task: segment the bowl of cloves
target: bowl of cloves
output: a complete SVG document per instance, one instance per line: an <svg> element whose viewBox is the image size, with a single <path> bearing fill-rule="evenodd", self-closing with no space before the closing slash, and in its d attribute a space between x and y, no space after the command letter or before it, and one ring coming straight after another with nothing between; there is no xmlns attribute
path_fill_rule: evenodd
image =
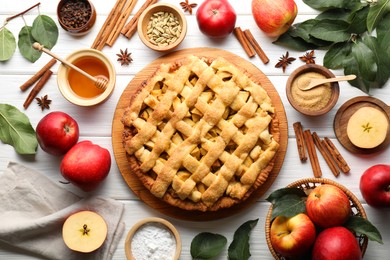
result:
<svg viewBox="0 0 390 260"><path fill-rule="evenodd" d="M77 36L84 35L90 31L96 20L96 11L91 1L87 0L62 0L58 3L57 10L57 15L59 23L63 29L72 35Z"/></svg>

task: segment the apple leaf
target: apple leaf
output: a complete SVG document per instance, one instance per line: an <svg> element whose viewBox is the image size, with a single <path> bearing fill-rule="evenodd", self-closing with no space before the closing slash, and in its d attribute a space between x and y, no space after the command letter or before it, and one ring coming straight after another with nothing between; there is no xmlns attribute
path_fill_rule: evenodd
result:
<svg viewBox="0 0 390 260"><path fill-rule="evenodd" d="M375 5L370 6L367 18L367 27L369 32L372 32L376 27L379 23L384 15L390 11L390 0L378 0L378 1Z"/></svg>
<svg viewBox="0 0 390 260"><path fill-rule="evenodd" d="M351 9L362 4L359 0L329 0L325 1L311 0L303 0L304 3L311 7L315 9L322 10L326 10L336 8L344 8Z"/></svg>
<svg viewBox="0 0 390 260"><path fill-rule="evenodd" d="M284 196L287 195L296 195L300 197L307 197L306 193L301 189L297 188L282 188L272 192L266 199L268 201L272 203L273 204Z"/></svg>
<svg viewBox="0 0 390 260"><path fill-rule="evenodd" d="M56 24L53 20L53 19L48 16L44 15L39 15L34 19L31 32L32 35L35 40L43 45L48 49L52 49L53 47L56 43L59 35L58 28Z"/></svg>
<svg viewBox="0 0 390 260"><path fill-rule="evenodd" d="M15 107L11 105L5 104L0 104L0 140L4 143L9 144L13 146L17 153L22 154L35 154L37 149L38 144L35 131L32 126L28 118L25 114L21 112Z"/></svg>
<svg viewBox="0 0 390 260"><path fill-rule="evenodd" d="M339 43L337 43L331 46L327 52L325 53L324 60L324 66L330 69L339 69L343 67L343 65L347 59L347 58L350 54L351 50L351 43L343 42Z"/></svg>
<svg viewBox="0 0 390 260"><path fill-rule="evenodd" d="M283 216L290 217L306 211L306 199L307 195L302 189L296 188L284 188L273 191L266 200L272 203L273 207L271 217L273 219L278 216Z"/></svg>
<svg viewBox="0 0 390 260"><path fill-rule="evenodd" d="M249 234L253 228L257 225L258 219L254 219L256 220L251 220L246 222L239 227L235 232L234 235L233 240L229 246L228 250L228 254L229 260L244 260L249 259L250 255L251 256L249 248L250 246L249 241L250 237Z"/></svg>
<svg viewBox="0 0 390 260"><path fill-rule="evenodd" d="M324 19L315 24L311 30L310 35L318 39L325 40L323 41L338 42L343 42L348 40L351 36L349 32L348 31L349 26L351 26L347 22L340 20L332 20Z"/></svg>
<svg viewBox="0 0 390 260"><path fill-rule="evenodd" d="M378 229L370 222L366 219L359 216L351 216L347 221L344 226L350 230L354 232L359 235L361 234L367 236L369 240L379 242L377 243L383 244L382 237Z"/></svg>
<svg viewBox="0 0 390 260"><path fill-rule="evenodd" d="M5 61L11 58L16 48L16 42L15 38L12 33L12 32L7 29L8 28L2 27L4 28L0 29L0 61Z"/></svg>
<svg viewBox="0 0 390 260"><path fill-rule="evenodd" d="M23 57L24 57L31 62L34 62L39 59L42 54L42 52L35 50L32 46L33 44L36 40L32 37L31 33L32 27L27 25L23 27L19 33L18 47Z"/></svg>
<svg viewBox="0 0 390 260"><path fill-rule="evenodd" d="M223 236L219 234L215 234L208 232L202 232L195 236L191 243L191 245L190 252L193 259L209 259L214 257L220 254L222 250L225 246L227 242L227 239Z"/></svg>

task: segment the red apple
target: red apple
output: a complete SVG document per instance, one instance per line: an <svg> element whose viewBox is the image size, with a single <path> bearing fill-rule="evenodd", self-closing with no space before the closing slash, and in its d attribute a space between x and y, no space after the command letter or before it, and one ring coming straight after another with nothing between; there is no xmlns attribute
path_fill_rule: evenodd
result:
<svg viewBox="0 0 390 260"><path fill-rule="evenodd" d="M314 243L316 235L316 231L315 227L313 223L306 214L301 213L297 215L289 218L283 216L279 216L275 218L271 225L270 234L270 238L272 246L275 251L286 257L294 257L301 256L308 252L310 248Z"/></svg>
<svg viewBox="0 0 390 260"><path fill-rule="evenodd" d="M318 235L313 247L312 254L312 260L357 260L362 259L362 254L358 242L353 234L349 230L344 227L339 226L325 229Z"/></svg>
<svg viewBox="0 0 390 260"><path fill-rule="evenodd" d="M312 190L308 196L306 203L306 210L308 215L313 222L320 227L325 228L343 225L350 216L351 214L351 207L349 199L345 193L339 188L333 185L328 184L324 184L318 186Z"/></svg>
<svg viewBox="0 0 390 260"><path fill-rule="evenodd" d="M236 14L233 8L227 0L205 0L199 7L196 12L196 16L199 28L201 32L209 37L214 38L223 38L229 35L233 30L235 26L236 20Z"/></svg>
<svg viewBox="0 0 390 260"><path fill-rule="evenodd" d="M89 141L81 141L75 145L67 152L62 161L60 167L61 173L65 179L87 192L94 190L106 177L110 171L111 161L111 157L109 151L106 149Z"/></svg>
<svg viewBox="0 0 390 260"><path fill-rule="evenodd" d="M362 175L360 179L360 190L363 197L367 203L371 206L379 208L390 207L390 165L379 164L371 167L366 170Z"/></svg>
<svg viewBox="0 0 390 260"><path fill-rule="evenodd" d="M277 37L287 31L292 24L295 19L297 15L297 7L294 0L252 0L252 13L256 23L261 30L269 37Z"/></svg>
<svg viewBox="0 0 390 260"><path fill-rule="evenodd" d="M62 155L66 153L71 147L77 143L79 136L79 128L77 123L72 117L65 113L57 111L48 114L41 119L38 124L36 128L36 133L38 142L41 148L46 152L53 155Z"/></svg>

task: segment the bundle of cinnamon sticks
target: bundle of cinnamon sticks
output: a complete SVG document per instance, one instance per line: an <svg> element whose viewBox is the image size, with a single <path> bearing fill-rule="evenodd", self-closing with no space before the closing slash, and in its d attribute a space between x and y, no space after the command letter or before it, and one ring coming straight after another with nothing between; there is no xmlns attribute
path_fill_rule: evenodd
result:
<svg viewBox="0 0 390 260"><path fill-rule="evenodd" d="M310 129L304 130L300 122L295 122L293 126L296 137L298 151L299 157L302 162L305 162L307 159L306 151L307 152L312 168L314 176L318 178L322 176L322 173L317 154L315 147L319 150L325 161L335 177L339 176L340 170L344 173L348 173L351 169L339 151L333 143L328 137L320 138L316 132L311 133Z"/></svg>
<svg viewBox="0 0 390 260"><path fill-rule="evenodd" d="M91 47L92 49L102 50L105 45L112 46L115 42L119 36L122 30L125 26L126 21L130 16L138 0L117 0L114 6L108 15L103 25L95 39Z"/></svg>
<svg viewBox="0 0 390 260"><path fill-rule="evenodd" d="M244 31L239 27L235 27L233 31L234 34L246 53L250 58L254 57L257 54L265 65L269 62L269 59L252 34L249 29L244 30Z"/></svg>

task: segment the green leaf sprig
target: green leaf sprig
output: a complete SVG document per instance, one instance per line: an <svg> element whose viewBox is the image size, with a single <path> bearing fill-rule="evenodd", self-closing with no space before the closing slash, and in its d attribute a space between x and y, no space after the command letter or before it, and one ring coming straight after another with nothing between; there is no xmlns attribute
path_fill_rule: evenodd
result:
<svg viewBox="0 0 390 260"><path fill-rule="evenodd" d="M283 188L273 191L266 200L272 203L272 209L271 220L279 216L292 217L298 214L302 213L306 213L306 207L307 193L302 189L295 187L290 188ZM383 244L382 237L378 229L368 220L359 216L351 215L347 221L344 226L353 232L358 235L365 235L370 240Z"/></svg>
<svg viewBox="0 0 390 260"><path fill-rule="evenodd" d="M34 62L39 59L42 54L40 51L35 50L31 45L35 42L39 42L47 48L51 50L57 41L59 33L56 23L48 16L39 14L34 20L32 26L28 26L25 21L25 26L20 31L17 45L23 57L32 62ZM5 61L10 59L13 55L16 49L16 40L12 32L6 28L7 23L17 17L22 16L35 7L39 7L40 3L38 3L22 12L13 16L6 18L4 25L0 29L0 61Z"/></svg>
<svg viewBox="0 0 390 260"><path fill-rule="evenodd" d="M274 43L286 46L290 48L302 51L312 49L325 49L324 66L330 69L344 69L344 74L354 74L358 76L354 81L349 81L351 85L358 88L367 93L373 88L379 88L385 85L390 77L390 46L388 43L390 39L390 0L329 0L325 1L309 0L303 0L306 4L313 8L322 11L319 15L314 18L292 25L289 30L278 38ZM372 35L375 30L376 36Z"/></svg>
<svg viewBox="0 0 390 260"><path fill-rule="evenodd" d="M0 139L3 143L8 144L14 147L15 151L20 154L35 154L37 150L38 142L37 143L36 133L31 124L28 118L25 114L21 112L15 107L11 105L5 104L0 104Z"/></svg>
<svg viewBox="0 0 390 260"><path fill-rule="evenodd" d="M195 236L191 243L191 247L190 251L193 259L210 259L219 255L227 243L227 239L223 235L206 232L202 232ZM235 231L234 235L233 240L229 246L228 251L228 260L246 260L251 256L249 248L249 241L250 237L249 234L256 225L259 219L254 220L250 220L244 223Z"/></svg>

